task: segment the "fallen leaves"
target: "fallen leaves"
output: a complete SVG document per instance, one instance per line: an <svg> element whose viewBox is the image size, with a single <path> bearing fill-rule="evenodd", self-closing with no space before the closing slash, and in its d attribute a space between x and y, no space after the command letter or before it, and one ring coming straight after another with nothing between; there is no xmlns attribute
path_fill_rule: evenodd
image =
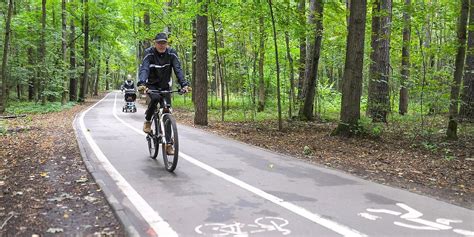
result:
<svg viewBox="0 0 474 237"><path fill-rule="evenodd" d="M56 233L60 233L64 232L63 228L50 228L45 232L50 233L54 233L52 234Z"/></svg>
<svg viewBox="0 0 474 237"><path fill-rule="evenodd" d="M76 143L71 141L76 140L72 125L75 114L84 109L87 105L75 107L68 111L50 114L35 115L24 118L9 120L13 127L26 127L30 129L7 134L0 137L0 203L9 203L4 207L0 207L0 232L0 236L46 236L50 235L81 236L92 236L96 233L111 233L115 236L124 236L124 232L100 190L86 170ZM7 214L16 211L13 215Z"/></svg>

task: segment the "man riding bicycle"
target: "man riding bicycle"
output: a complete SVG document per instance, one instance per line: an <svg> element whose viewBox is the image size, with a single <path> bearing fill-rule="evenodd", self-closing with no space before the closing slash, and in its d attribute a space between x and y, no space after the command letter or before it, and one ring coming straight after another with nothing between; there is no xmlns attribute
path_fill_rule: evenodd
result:
<svg viewBox="0 0 474 237"><path fill-rule="evenodd" d="M184 93L188 92L188 87L189 83L185 81L178 56L176 51L170 47L168 47L168 38L166 33L158 33L154 39L154 46L147 48L139 71L139 90L170 90L172 85L171 75L172 68ZM144 133L149 133L151 130L151 119L156 109L157 103L160 102L160 106L164 108L163 96L171 107L171 94L149 94L150 98L150 102L147 109L143 129ZM174 153L172 146L168 146L166 150L170 156Z"/></svg>

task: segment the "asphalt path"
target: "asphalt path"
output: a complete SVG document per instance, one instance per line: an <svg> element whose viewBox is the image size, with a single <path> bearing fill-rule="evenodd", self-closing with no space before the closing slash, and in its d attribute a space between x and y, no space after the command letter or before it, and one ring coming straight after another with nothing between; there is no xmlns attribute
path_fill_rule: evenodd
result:
<svg viewBox="0 0 474 237"><path fill-rule="evenodd" d="M474 211L399 189L367 181L334 169L330 169L239 142L178 123L180 150L178 166L174 173L166 172L159 153L157 160L150 159L144 134L141 130L143 125L145 108L139 105L137 113L122 113L123 93L113 92L78 116L74 123L81 152L90 172L101 187L130 236L348 236L474 236ZM275 137L275 139L292 139L288 137Z"/></svg>

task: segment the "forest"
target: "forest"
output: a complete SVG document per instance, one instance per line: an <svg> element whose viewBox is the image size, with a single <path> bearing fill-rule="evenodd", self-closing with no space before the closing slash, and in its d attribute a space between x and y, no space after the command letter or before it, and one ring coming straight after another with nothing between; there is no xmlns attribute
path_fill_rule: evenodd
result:
<svg viewBox="0 0 474 237"><path fill-rule="evenodd" d="M474 1L464 0L240 0L40 0L5 0L0 3L0 20L1 70L0 112L5 116L19 114L31 108L41 111L71 106L101 92L118 89L128 74L137 75L144 51L158 32L167 32L171 46L177 50L186 79L192 83L193 91L192 96L175 100L174 104L194 111L194 124L207 125L210 118L222 121L277 121L279 130L292 121L331 121L338 124L332 135L378 135L394 121L410 124L411 136L428 136L441 133L448 139L457 140L460 133L472 137L474 116Z"/></svg>

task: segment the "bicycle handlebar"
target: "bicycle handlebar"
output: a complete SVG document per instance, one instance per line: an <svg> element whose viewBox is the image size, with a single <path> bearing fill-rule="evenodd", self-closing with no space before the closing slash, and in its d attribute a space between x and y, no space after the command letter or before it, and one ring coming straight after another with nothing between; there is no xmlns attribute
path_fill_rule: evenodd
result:
<svg viewBox="0 0 474 237"><path fill-rule="evenodd" d="M166 91L156 90L150 90L150 89L146 91L146 93L151 94L166 94L177 93L181 95L185 93L186 92L181 91L183 90L168 91L164 90Z"/></svg>

